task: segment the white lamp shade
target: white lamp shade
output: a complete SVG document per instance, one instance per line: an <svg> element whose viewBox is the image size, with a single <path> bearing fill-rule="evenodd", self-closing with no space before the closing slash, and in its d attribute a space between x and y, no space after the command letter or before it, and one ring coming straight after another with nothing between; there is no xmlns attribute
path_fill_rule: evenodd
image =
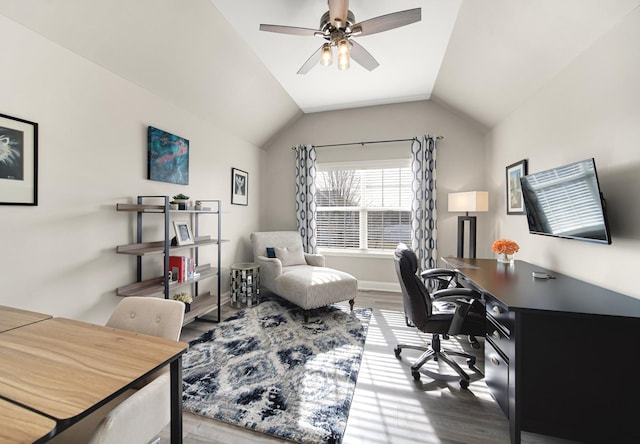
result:
<svg viewBox="0 0 640 444"><path fill-rule="evenodd" d="M471 191L467 192L448 193L448 212L484 212L488 211L488 192L484 191Z"/></svg>

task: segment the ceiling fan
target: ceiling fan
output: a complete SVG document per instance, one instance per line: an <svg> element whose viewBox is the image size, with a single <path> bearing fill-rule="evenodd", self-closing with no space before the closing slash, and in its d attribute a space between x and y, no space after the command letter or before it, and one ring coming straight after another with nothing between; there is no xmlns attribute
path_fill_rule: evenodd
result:
<svg viewBox="0 0 640 444"><path fill-rule="evenodd" d="M328 0L329 10L321 17L319 29L303 28L299 27L264 24L260 24L260 30L264 31L294 35L321 37L327 41L302 65L296 74L306 74L319 62L326 67L333 62L333 47L337 48L338 66L340 70L349 69L351 58L370 72L380 65L369 52L352 38L358 36L365 36L401 27L421 20L421 7L388 14L356 23L354 14L349 9L349 0Z"/></svg>

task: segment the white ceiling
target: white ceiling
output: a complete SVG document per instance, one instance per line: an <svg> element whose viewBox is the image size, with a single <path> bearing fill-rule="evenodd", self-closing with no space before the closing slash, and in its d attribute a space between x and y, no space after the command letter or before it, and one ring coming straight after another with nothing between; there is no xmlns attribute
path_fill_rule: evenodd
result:
<svg viewBox="0 0 640 444"><path fill-rule="evenodd" d="M325 41L315 37L289 35L259 31L260 23L319 29L321 16L328 11L327 0L274 0L264 1L210 0L251 48L266 67L305 113L402 101L425 100L430 98L462 0L350 0L349 7L358 22L406 9L421 8L423 20L413 24L369 36L353 37L356 41L366 48L381 65L371 72L352 61L350 70L339 71L335 63L328 67L317 65L306 75L297 74L298 69Z"/></svg>
<svg viewBox="0 0 640 444"><path fill-rule="evenodd" d="M327 0L0 0L0 14L85 58L259 147L304 112L426 99L430 98L490 128L504 119L640 4L638 0L350 0L357 22L399 10L422 7L422 22L357 39L381 64L371 73L353 63L348 71L338 71L335 65L327 68L318 65L305 77L294 74L323 41L317 39L258 31L259 23L317 28Z"/></svg>
<svg viewBox="0 0 640 444"><path fill-rule="evenodd" d="M322 14L327 11L327 0L279 0L259 1L211 0L218 9L302 110L306 113L352 107L434 98L463 112L487 127L492 127L514 110L621 19L640 4L639 0L399 0L393 2L382 0L351 0L348 5L358 21L401 10L421 7L423 19L418 23L375 35L356 38L381 64L370 73L353 62L349 71L338 71L335 64L329 67L315 66L308 75L296 75L297 70L322 43L321 39L263 32L258 29L261 23L317 28Z"/></svg>

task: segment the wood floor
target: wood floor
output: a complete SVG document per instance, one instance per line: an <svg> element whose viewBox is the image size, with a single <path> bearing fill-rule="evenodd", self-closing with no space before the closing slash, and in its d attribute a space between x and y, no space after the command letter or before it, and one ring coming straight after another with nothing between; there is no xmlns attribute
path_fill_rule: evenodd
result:
<svg viewBox="0 0 640 444"><path fill-rule="evenodd" d="M374 308L343 444L427 443L474 444L509 443L508 422L490 394L481 374L470 372L472 382L466 391L459 387L458 378L447 368L438 369L438 363L428 364L419 382L414 381L409 366L420 355L420 351L404 350L399 361L392 352L397 343L427 345L430 336L405 325L401 297L399 293L359 292L355 305ZM183 441L188 444L213 443L229 444L258 443L279 443L288 442L217 421L185 412L183 416ZM465 337L442 342L444 348L463 349L476 355L479 369L484 370L483 346L477 351L470 347ZM181 339L188 342L216 325L197 321L184 326ZM523 433L521 442L535 444L565 444L569 441L527 433ZM451 375L443 380L434 380L427 375L433 371L439 371ZM222 320L235 310L224 304L222 312ZM169 442L169 426L160 435L162 442ZM466 364L462 360L461 365L466 369Z"/></svg>

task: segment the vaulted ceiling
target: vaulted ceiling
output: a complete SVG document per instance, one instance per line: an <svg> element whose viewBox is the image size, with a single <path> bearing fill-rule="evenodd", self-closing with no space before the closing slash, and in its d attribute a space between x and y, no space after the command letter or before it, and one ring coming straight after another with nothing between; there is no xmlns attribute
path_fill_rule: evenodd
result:
<svg viewBox="0 0 640 444"><path fill-rule="evenodd" d="M260 22L312 28L318 28L321 14L328 9L326 0L22 0L0 0L0 13L85 58L216 125L223 127L257 146L262 146L271 136L305 112L426 99L436 100L490 128L505 118L638 5L640 0L400 0L350 0L350 7L359 21L404 9L422 7L422 22L358 39L381 65L371 73L354 64L347 72L317 65L304 77L294 73L322 42L314 38L259 32Z"/></svg>

